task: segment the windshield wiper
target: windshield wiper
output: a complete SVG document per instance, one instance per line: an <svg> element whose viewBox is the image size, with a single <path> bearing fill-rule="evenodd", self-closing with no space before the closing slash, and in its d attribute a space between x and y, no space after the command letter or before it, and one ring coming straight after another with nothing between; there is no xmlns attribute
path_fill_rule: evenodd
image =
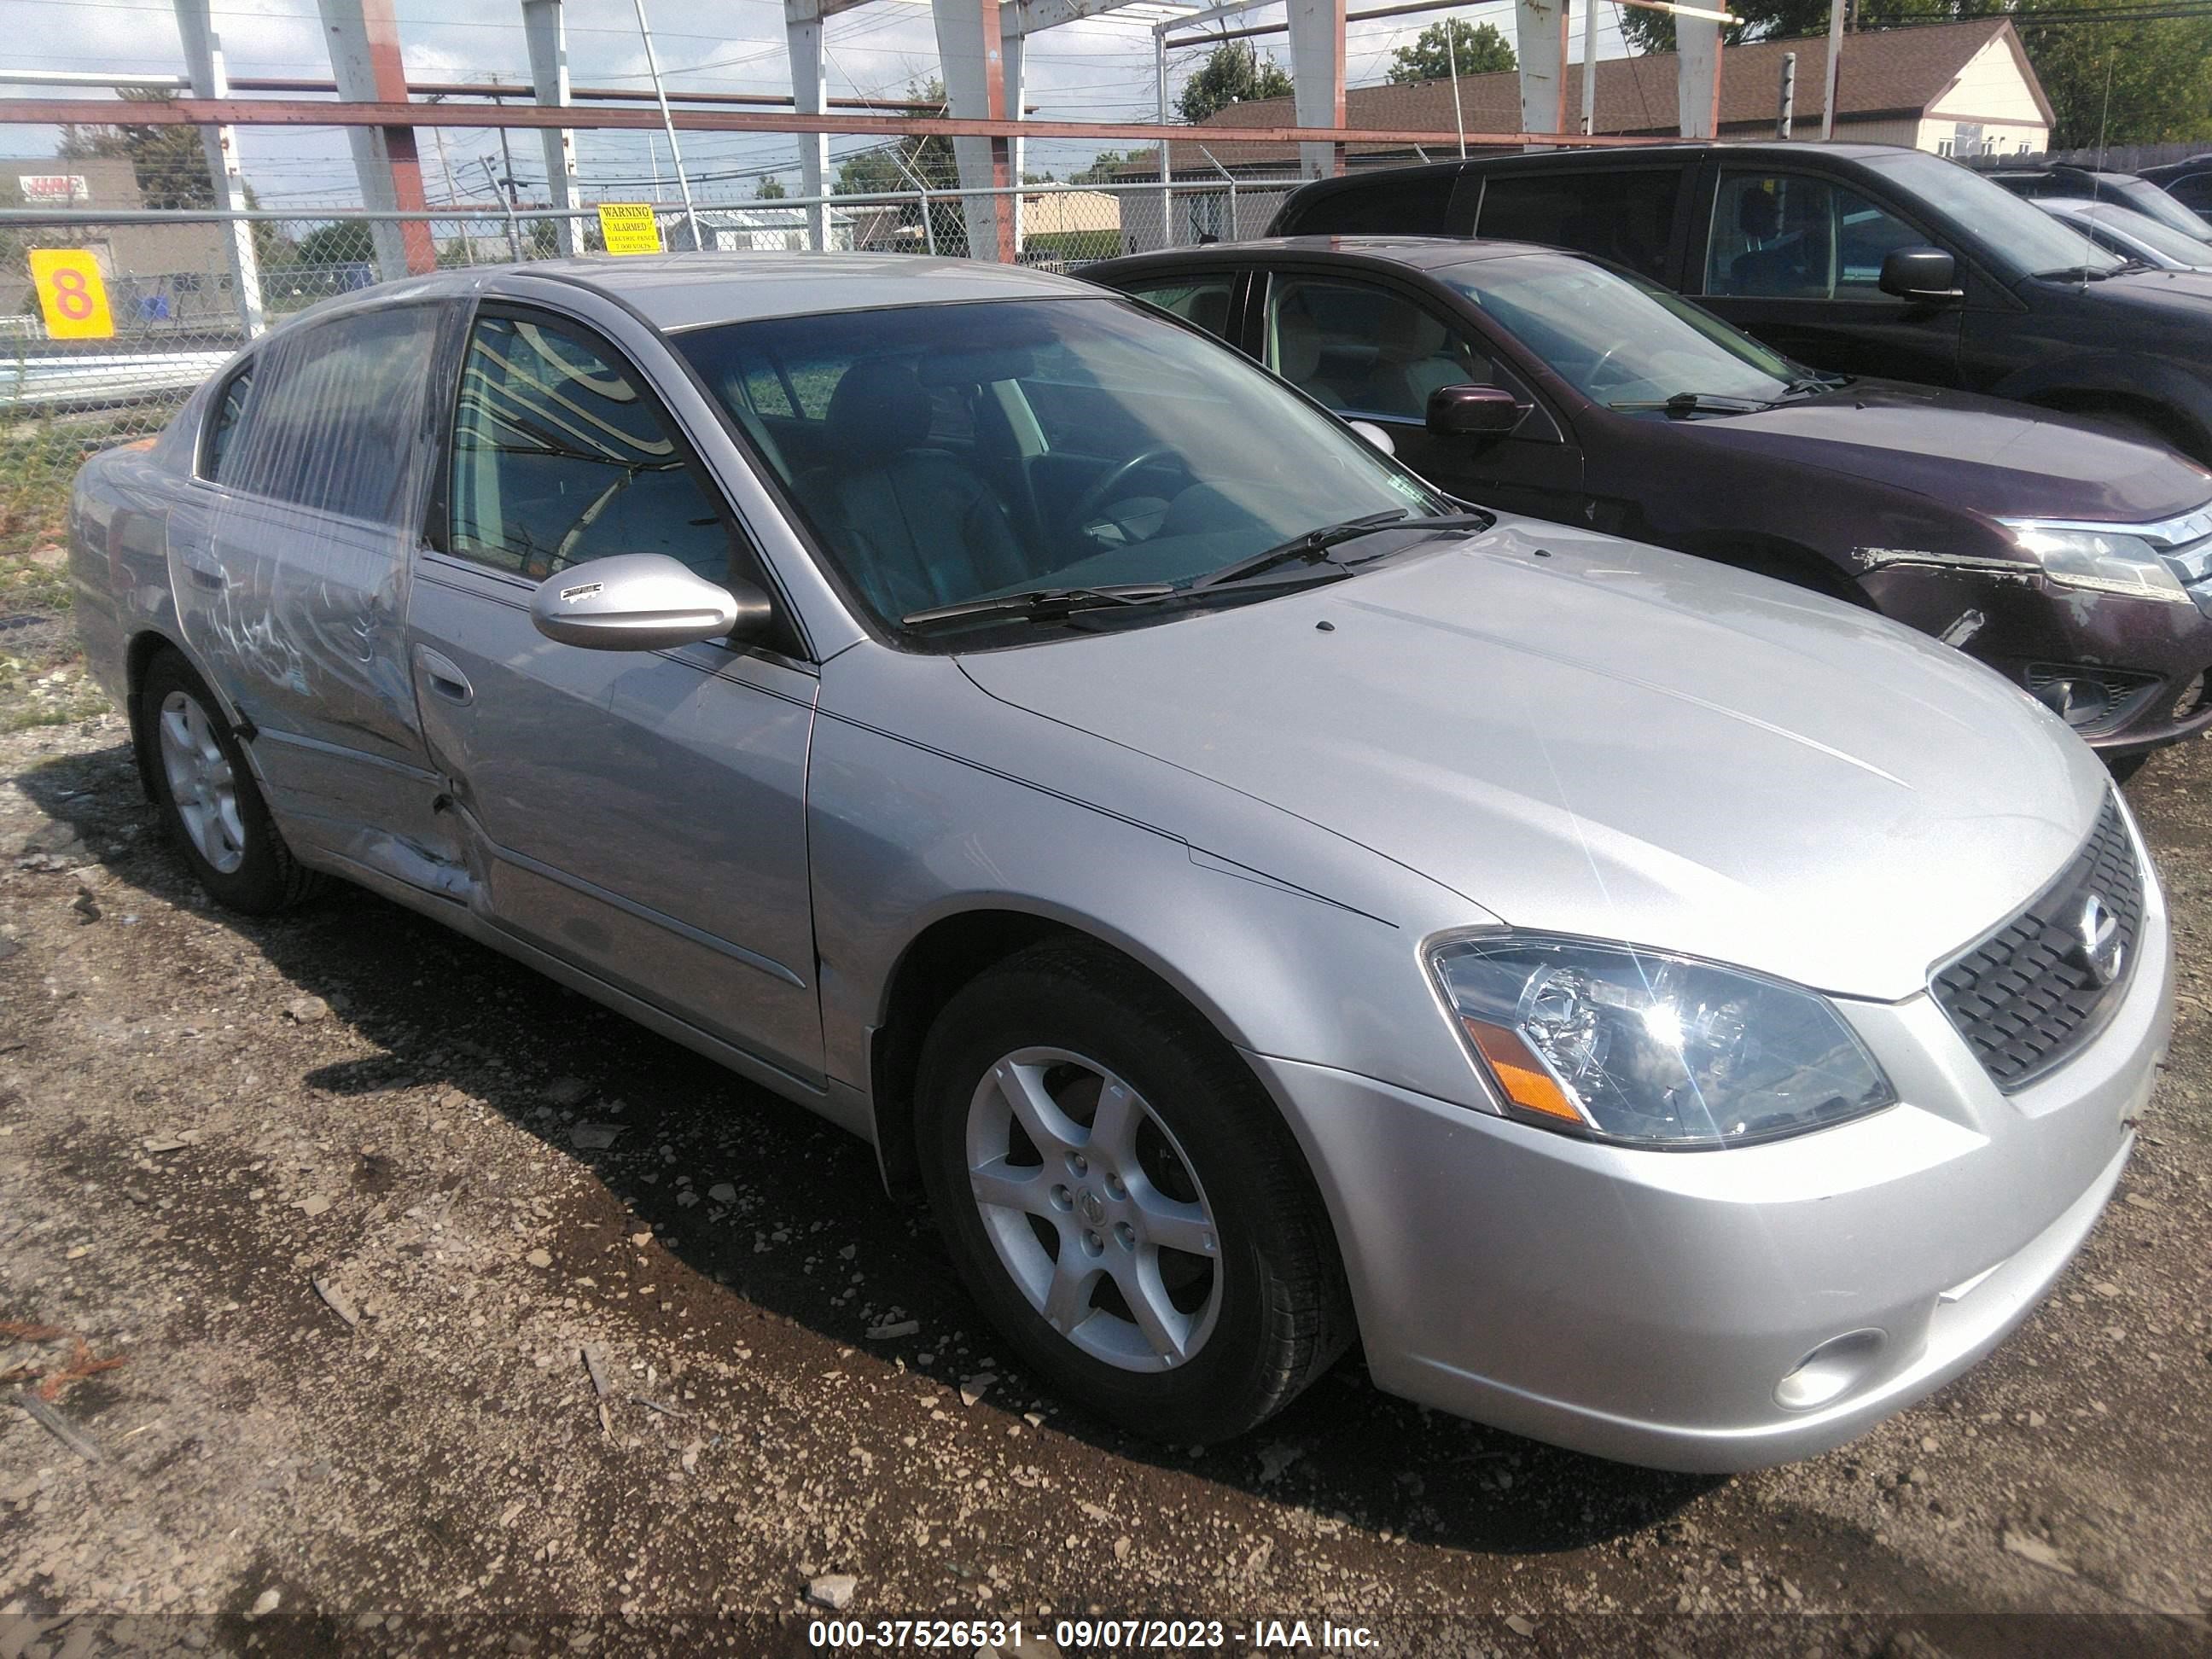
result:
<svg viewBox="0 0 2212 1659"><path fill-rule="evenodd" d="M927 627L941 623L1004 617L1035 621L1051 621L1087 610L1136 605L1175 595L1179 590L1168 583L1149 583L1041 589L1010 595L981 598L908 613L900 619L907 627Z"/></svg>
<svg viewBox="0 0 2212 1659"><path fill-rule="evenodd" d="M1206 574L1188 584L1188 591L1197 591L1242 580L1281 565L1297 561L1322 559L1334 545L1358 538L1389 525L1405 520L1411 509L1397 507L1322 526Z"/></svg>
<svg viewBox="0 0 2212 1659"><path fill-rule="evenodd" d="M1702 413L1735 414L1762 411L1776 406L1771 401L1731 395L1683 392L1663 400L1613 402L1608 407L1619 412L1662 411L1675 416Z"/></svg>
<svg viewBox="0 0 2212 1659"><path fill-rule="evenodd" d="M1805 397L1840 390L1850 383L1852 376L1821 374L1815 372L1790 381L1784 393L1784 398Z"/></svg>
<svg viewBox="0 0 2212 1659"><path fill-rule="evenodd" d="M2080 283L2104 280L2121 270L2127 269L2125 264L2106 267L2094 267L2084 264L2033 273L2036 279L2060 283Z"/></svg>
<svg viewBox="0 0 2212 1659"><path fill-rule="evenodd" d="M1439 532L1473 527L1486 527L1493 520L1483 513L1449 513L1410 518L1407 509L1393 509L1322 526L1202 576L1177 591L1190 593L1243 581L1281 565L1297 561L1325 561L1346 572L1366 560L1346 562L1328 558L1330 549L1391 526Z"/></svg>

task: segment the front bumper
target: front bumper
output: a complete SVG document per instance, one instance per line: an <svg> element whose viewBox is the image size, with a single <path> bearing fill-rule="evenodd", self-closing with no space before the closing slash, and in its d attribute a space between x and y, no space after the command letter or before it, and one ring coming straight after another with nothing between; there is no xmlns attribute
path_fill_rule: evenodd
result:
<svg viewBox="0 0 2212 1659"><path fill-rule="evenodd" d="M1648 1153L1585 1143L1322 1066L1251 1056L1301 1139L1336 1224L1372 1376L1386 1391L1516 1432L1624 1462L1692 1471L1730 1471L1800 1459L1841 1444L1972 1365L2029 1315L2089 1231L2120 1176L2166 1042L2171 1018L2170 940L2163 901L2151 884L2138 963L2127 995L2105 1031L2065 1065L2015 1096L2000 1095L1932 1000L1842 1006L1896 1083L1903 1103L1870 1118L1778 1143L1720 1152Z"/></svg>
<svg viewBox="0 0 2212 1659"><path fill-rule="evenodd" d="M2212 701L2204 678L2212 669L2212 619L2197 605L2083 592L2055 586L2026 566L2016 573L1977 568L1978 562L1899 560L1866 570L1859 580L1871 604L1884 615L1954 644L2032 694L2071 669L2087 681L2100 669L2115 672L2124 690L2114 697L2108 714L2076 726L2078 734L2109 760L2193 738L2212 726Z"/></svg>

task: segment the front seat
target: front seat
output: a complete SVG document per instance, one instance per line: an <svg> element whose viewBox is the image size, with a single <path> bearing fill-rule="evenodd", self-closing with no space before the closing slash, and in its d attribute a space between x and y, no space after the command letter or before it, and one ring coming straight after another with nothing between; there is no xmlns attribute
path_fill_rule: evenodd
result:
<svg viewBox="0 0 2212 1659"><path fill-rule="evenodd" d="M1348 398L1348 406L1358 411L1416 421L1425 418L1429 393L1444 386L1481 382L1481 378L1469 373L1455 355L1445 324L1411 303L1393 300L1383 307L1379 319L1374 368Z"/></svg>
<svg viewBox="0 0 2212 1659"><path fill-rule="evenodd" d="M932 410L928 394L908 363L880 360L854 363L839 380L825 412L824 435L830 460L802 491L811 502L826 502L842 535L851 574L882 613L893 618L1020 584L1029 574L1003 505L993 491L952 453L928 446Z"/></svg>

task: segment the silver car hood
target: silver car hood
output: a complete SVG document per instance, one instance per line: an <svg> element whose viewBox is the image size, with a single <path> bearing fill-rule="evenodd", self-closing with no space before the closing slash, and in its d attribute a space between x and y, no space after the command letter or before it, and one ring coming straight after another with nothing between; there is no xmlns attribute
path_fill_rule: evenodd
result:
<svg viewBox="0 0 2212 1659"><path fill-rule="evenodd" d="M1311 592L1164 624L961 658L962 667L991 696L1229 786L1424 873L1512 926L1638 942L1736 963L1840 994L1898 1000L1923 988L1930 966L2002 922L2050 880L2089 833L2108 785L2101 764L2059 722L1984 666L1873 614L1685 556L1558 526L1512 523Z"/></svg>

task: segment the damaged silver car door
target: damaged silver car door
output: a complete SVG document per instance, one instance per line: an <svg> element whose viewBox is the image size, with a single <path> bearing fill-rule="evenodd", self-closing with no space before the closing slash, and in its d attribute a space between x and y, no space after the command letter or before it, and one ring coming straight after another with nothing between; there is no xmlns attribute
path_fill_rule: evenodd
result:
<svg viewBox="0 0 2212 1659"><path fill-rule="evenodd" d="M185 636L234 710L256 732L253 758L295 840L376 865L369 843L435 837L431 810L439 789L422 744L402 638L404 570L424 500L429 390L441 327L459 319L453 305L426 301L353 312L287 331L245 359L210 402L196 477L171 526L171 574Z"/></svg>
<svg viewBox="0 0 2212 1659"><path fill-rule="evenodd" d="M677 425L614 346L577 321L526 309L488 308L476 318L466 345L428 541L416 560L408 621L414 673L434 764L445 779L475 884L470 902L488 921L615 987L811 1083L820 1079L822 1042L807 880L804 784L817 681L769 605L761 566ZM549 637L532 616L542 585L590 597L594 561L611 560L608 580L636 573L638 555L672 560L732 600L727 637L659 649L602 648Z"/></svg>

